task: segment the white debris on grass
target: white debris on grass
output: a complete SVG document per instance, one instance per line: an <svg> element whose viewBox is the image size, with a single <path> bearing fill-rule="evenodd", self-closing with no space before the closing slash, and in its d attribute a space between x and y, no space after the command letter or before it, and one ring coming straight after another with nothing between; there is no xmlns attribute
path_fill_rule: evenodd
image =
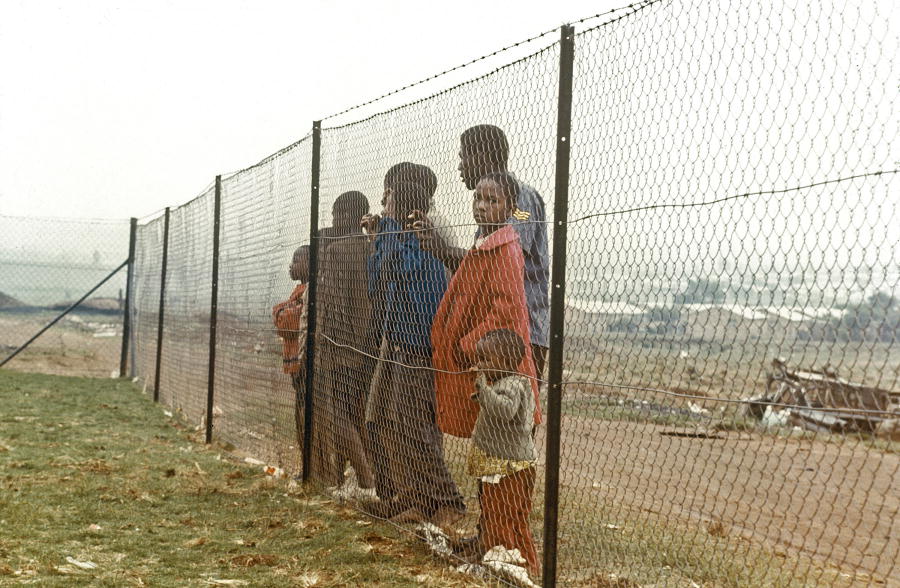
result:
<svg viewBox="0 0 900 588"><path fill-rule="evenodd" d="M281 479L282 478L287 478L286 472L281 468L274 466L264 466L263 470L266 475Z"/></svg>
<svg viewBox="0 0 900 588"><path fill-rule="evenodd" d="M518 549L508 549L502 546L495 546L485 554L480 563L467 563L460 565L455 568L457 572L481 578L491 575L496 576L523 588L540 588L530 578L525 568L526 562ZM416 527L417 534L421 537L433 552L444 559L458 561L453 553L448 536L442 529L431 523L423 523Z"/></svg>
<svg viewBox="0 0 900 588"><path fill-rule="evenodd" d="M89 561L81 561L71 557L72 556L67 556L66 559L67 562L81 569L87 570L94 569L98 567L96 563Z"/></svg>
<svg viewBox="0 0 900 588"><path fill-rule="evenodd" d="M469 575L478 578L485 578L488 573L487 569L483 566L479 564L470 563L466 563L455 568L458 573Z"/></svg>
<svg viewBox="0 0 900 588"><path fill-rule="evenodd" d="M449 537L442 529L431 523L421 523L416 529L429 547L438 555L445 558L451 558L453 554L450 545Z"/></svg>
<svg viewBox="0 0 900 588"><path fill-rule="evenodd" d="M210 585L219 586L246 586L250 584L249 581L238 579L220 579L209 577L204 580L206 584Z"/></svg>
<svg viewBox="0 0 900 588"><path fill-rule="evenodd" d="M688 407L691 413L701 415L708 415L711 413L706 409L697 404L692 402L688 402Z"/></svg>
<svg viewBox="0 0 900 588"><path fill-rule="evenodd" d="M352 501L375 502L379 500L375 488L361 488L358 483L356 474L352 467L348 467L344 473L344 483L340 486L332 486L327 488L326 492L339 503Z"/></svg>

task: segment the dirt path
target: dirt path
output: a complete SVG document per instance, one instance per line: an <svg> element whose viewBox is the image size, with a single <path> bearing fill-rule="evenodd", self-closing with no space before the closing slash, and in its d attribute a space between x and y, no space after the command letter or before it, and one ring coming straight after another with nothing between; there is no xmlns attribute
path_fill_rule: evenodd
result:
<svg viewBox="0 0 900 588"><path fill-rule="evenodd" d="M704 526L717 523L723 531L762 544L777 553L807 556L849 572L865 572L900 584L900 535L897 524L900 501L900 456L866 448L858 439L848 436L844 444L754 434L720 433L721 438L696 438L665 435L672 427L567 416L563 420L561 501L588 505L592 502L614 505L620 509L697 522ZM565 506L561 507L561 517L566 518Z"/></svg>

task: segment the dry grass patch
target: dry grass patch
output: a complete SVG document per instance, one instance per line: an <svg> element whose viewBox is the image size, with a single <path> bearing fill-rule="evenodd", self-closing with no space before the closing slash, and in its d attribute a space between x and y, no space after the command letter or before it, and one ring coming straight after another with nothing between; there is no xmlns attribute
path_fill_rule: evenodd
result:
<svg viewBox="0 0 900 588"><path fill-rule="evenodd" d="M0 543L0 584L32 583L43 586L350 586L470 586L479 584L432 558L425 549L389 526L362 519L358 513L315 495L289 481L272 479L256 468L236 463L224 452L197 443L194 434L173 421L129 383L118 380L100 380L31 375L0 371L0 447L0 524L4 530Z"/></svg>

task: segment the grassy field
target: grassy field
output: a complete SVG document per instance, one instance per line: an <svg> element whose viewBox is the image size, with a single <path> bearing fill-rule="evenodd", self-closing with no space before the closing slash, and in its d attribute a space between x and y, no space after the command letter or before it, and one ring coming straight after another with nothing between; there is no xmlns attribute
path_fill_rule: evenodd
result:
<svg viewBox="0 0 900 588"><path fill-rule="evenodd" d="M196 586L225 585L274 586L473 586L479 582L451 571L393 528L363 519L354 512L301 489L293 482L266 477L258 467L247 467L219 449L200 444L193 431L179 425L126 381L43 376L0 371L0 398L3 404L0 426L0 585L81 586Z"/></svg>

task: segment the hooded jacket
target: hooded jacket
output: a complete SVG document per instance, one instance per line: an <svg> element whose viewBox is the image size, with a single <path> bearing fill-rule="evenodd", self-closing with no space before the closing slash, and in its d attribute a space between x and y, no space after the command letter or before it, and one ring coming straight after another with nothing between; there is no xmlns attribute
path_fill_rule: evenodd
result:
<svg viewBox="0 0 900 588"><path fill-rule="evenodd" d="M468 251L450 283L437 311L432 328L433 367L437 370L435 374L438 426L445 433L461 437L470 437L480 410L478 403L470 398L475 391L475 373L467 371L475 363L475 345L487 333L496 329L509 329L517 333L526 344L524 357L517 371L530 379L535 401L534 424L541 422L537 380L529 342L529 317L524 288L524 258L517 234L512 226L506 224L488 236L485 240Z"/></svg>

